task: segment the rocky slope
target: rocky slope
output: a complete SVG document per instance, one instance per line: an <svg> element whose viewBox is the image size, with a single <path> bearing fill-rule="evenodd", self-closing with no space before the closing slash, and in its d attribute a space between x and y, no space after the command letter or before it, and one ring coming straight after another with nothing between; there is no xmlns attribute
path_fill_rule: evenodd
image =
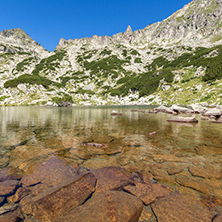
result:
<svg viewBox="0 0 222 222"><path fill-rule="evenodd" d="M222 0L194 0L180 10L161 22L149 25L142 30L132 31L130 25L126 31L112 36L95 36L88 38L69 40L61 39L54 52L48 52L32 39L21 29L4 30L0 34L0 105L68 105L72 104L81 105L137 104L170 104L175 103L186 104L206 102L210 104L222 104L220 87L222 83L222 58Z"/></svg>

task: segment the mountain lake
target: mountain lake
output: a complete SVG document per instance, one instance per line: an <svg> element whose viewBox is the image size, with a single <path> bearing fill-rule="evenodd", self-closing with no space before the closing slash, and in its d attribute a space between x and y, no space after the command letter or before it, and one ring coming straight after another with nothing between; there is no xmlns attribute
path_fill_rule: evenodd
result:
<svg viewBox="0 0 222 222"><path fill-rule="evenodd" d="M52 157L56 157L66 165L76 165L85 169L96 169L111 166L121 167L133 172L140 172L144 174L152 181L156 181L171 187L178 192L200 200L211 200L216 198L217 205L222 206L222 180L220 176L222 160L222 124L213 124L211 120L207 120L198 114L181 114L181 116L191 116L197 118L199 123L171 123L167 121L174 115L163 113L152 114L148 112L155 107L149 106L107 106L104 107L0 107L0 161L1 171L5 172L12 177L21 178L34 172L38 164ZM122 113L122 115L111 116L113 110Z"/></svg>

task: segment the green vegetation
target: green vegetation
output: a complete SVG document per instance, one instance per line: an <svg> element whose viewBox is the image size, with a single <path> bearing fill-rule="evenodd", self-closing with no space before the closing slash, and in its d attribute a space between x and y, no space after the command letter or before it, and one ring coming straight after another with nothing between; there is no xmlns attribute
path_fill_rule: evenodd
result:
<svg viewBox="0 0 222 222"><path fill-rule="evenodd" d="M21 62L16 65L16 71L21 72L19 71L23 71L27 68L25 67L29 65L33 62L37 60L36 59L35 57L30 57L26 59L25 59Z"/></svg>
<svg viewBox="0 0 222 222"><path fill-rule="evenodd" d="M32 73L34 75L39 75L39 74L41 71L49 69L50 70L55 71L57 67L58 68L60 67L60 63L66 54L66 52L62 50L57 52L53 55L48 57L41 60L39 64L38 63Z"/></svg>
<svg viewBox="0 0 222 222"><path fill-rule="evenodd" d="M90 90L79 89L79 90L75 92L78 94L91 94L92 95L96 93Z"/></svg>
<svg viewBox="0 0 222 222"><path fill-rule="evenodd" d="M7 97L5 96L1 96L0 99L0 101L4 101Z"/></svg>
<svg viewBox="0 0 222 222"><path fill-rule="evenodd" d="M135 50L132 50L129 52L133 55L139 55L140 57L140 53L139 52Z"/></svg>
<svg viewBox="0 0 222 222"><path fill-rule="evenodd" d="M73 103L73 101L72 96L71 96L67 94L66 94L62 97L54 97L53 96L52 101L58 104L65 102L68 102Z"/></svg>
<svg viewBox="0 0 222 222"><path fill-rule="evenodd" d="M125 58L127 55L127 50L125 48L122 53L122 54Z"/></svg>
<svg viewBox="0 0 222 222"><path fill-rule="evenodd" d="M69 80L74 79L74 80L83 79L85 78L85 76L81 76L85 73L83 72L76 72L72 73L69 73L69 75L64 77L60 77L61 81L61 85L59 86L64 87L65 87L66 84Z"/></svg>
<svg viewBox="0 0 222 222"><path fill-rule="evenodd" d="M17 87L17 85L24 83L35 84L45 86L43 87L47 88L52 84L57 84L48 79L47 78L36 75L32 75L26 74L23 75L22 75L17 78L10 80L9 80L4 83L4 87L7 88L11 87L12 88Z"/></svg>
<svg viewBox="0 0 222 222"><path fill-rule="evenodd" d="M135 58L134 63L142 63L142 62L141 58Z"/></svg>
<svg viewBox="0 0 222 222"><path fill-rule="evenodd" d="M107 77L112 74L116 74L117 71L121 71L123 72L125 71L122 66L124 64L129 63L129 61L125 60L121 60L115 55L113 55L97 61L87 62L89 61L84 61L84 66L86 70L91 70L91 78L92 76L92 75L96 75L98 77Z"/></svg>
<svg viewBox="0 0 222 222"><path fill-rule="evenodd" d="M99 54L102 55L109 55L113 52L111 50L107 50L106 48Z"/></svg>
<svg viewBox="0 0 222 222"><path fill-rule="evenodd" d="M119 95L126 96L128 93L130 89L135 91L139 91L139 95L140 97L154 93L155 91L159 86L159 82L164 78L166 82L170 83L171 82L173 81L174 74L172 73L170 69L163 69L165 70L158 71L154 71L141 74L138 76L132 75L134 76L127 76L123 78L118 80L117 83L119 84L123 83L124 84L115 89L111 90L111 95Z"/></svg>

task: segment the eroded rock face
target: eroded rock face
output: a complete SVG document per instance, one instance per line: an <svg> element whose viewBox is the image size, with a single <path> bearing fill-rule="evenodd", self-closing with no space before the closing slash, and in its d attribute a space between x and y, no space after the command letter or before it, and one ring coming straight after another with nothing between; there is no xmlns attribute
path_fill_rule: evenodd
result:
<svg viewBox="0 0 222 222"><path fill-rule="evenodd" d="M204 206L199 203L195 203L190 199L182 195L178 194L174 194L160 199L158 200L153 204L152 203L152 208L157 218L158 222L173 222L171 221L178 222L211 222L212 216L209 211Z"/></svg>
<svg viewBox="0 0 222 222"><path fill-rule="evenodd" d="M64 217L56 220L56 222L71 221L79 222L82 221L95 222L93 221L110 222L137 222L140 216L143 209L143 205L141 201L136 197L124 192L120 191L107 191L93 197L89 200L83 205L78 207L69 213Z"/></svg>
<svg viewBox="0 0 222 222"><path fill-rule="evenodd" d="M95 190L96 180L95 176L91 172L84 175L74 179L68 183L62 183L57 186L42 193L31 199L31 201L24 205L22 209L23 213L28 215L32 215L38 219L42 221L52 221L59 217L61 217L84 202Z"/></svg>

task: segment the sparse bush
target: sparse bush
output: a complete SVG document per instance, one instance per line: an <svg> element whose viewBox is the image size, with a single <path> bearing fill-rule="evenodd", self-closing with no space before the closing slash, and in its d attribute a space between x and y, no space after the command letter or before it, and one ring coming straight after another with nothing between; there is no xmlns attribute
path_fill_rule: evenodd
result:
<svg viewBox="0 0 222 222"><path fill-rule="evenodd" d="M37 75L33 75L25 74L23 75L22 75L17 78L10 80L9 80L4 83L4 87L7 88L11 87L12 88L17 87L17 85L24 83L35 84L44 86L46 88L50 87L48 86L54 83L50 80L44 77L39 76Z"/></svg>

